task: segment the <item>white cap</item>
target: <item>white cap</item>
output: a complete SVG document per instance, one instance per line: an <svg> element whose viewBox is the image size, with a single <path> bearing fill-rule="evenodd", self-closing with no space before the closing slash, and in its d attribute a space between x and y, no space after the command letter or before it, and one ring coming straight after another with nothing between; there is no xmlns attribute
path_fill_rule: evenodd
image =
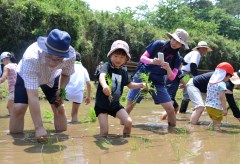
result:
<svg viewBox="0 0 240 164"><path fill-rule="evenodd" d="M11 57L11 53L9 52L3 52L1 55L0 60L4 59L5 58L10 58Z"/></svg>

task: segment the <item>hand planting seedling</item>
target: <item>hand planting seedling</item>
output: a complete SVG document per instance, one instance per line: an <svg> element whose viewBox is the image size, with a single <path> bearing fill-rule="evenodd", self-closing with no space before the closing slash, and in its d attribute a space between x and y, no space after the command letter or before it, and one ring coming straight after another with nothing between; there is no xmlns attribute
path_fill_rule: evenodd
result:
<svg viewBox="0 0 240 164"><path fill-rule="evenodd" d="M149 80L150 73L140 73L139 76L139 80L140 78L142 82L145 83L145 87L144 85L143 89L141 89L133 101L133 103L134 105L137 101L139 97L144 97L142 98L146 97L147 93L150 92L154 92L156 94L157 91L155 87L152 86L152 81Z"/></svg>
<svg viewBox="0 0 240 164"><path fill-rule="evenodd" d="M109 74L107 72L106 76L106 80L110 89L111 94L110 94L108 98L110 103L113 101L112 93L111 89L112 91L112 80Z"/></svg>

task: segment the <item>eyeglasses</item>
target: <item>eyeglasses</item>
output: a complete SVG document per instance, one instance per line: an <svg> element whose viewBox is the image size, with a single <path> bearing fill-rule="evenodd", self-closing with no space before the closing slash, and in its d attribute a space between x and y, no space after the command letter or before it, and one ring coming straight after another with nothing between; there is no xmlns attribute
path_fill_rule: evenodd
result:
<svg viewBox="0 0 240 164"><path fill-rule="evenodd" d="M56 57L56 58L52 55L46 54L46 56L45 56L47 60L58 64L62 63L64 58L62 57Z"/></svg>

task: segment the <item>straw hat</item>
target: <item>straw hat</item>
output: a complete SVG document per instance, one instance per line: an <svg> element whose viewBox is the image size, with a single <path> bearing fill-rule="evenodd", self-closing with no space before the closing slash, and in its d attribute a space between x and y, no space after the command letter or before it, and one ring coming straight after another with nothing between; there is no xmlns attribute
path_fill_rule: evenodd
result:
<svg viewBox="0 0 240 164"><path fill-rule="evenodd" d="M238 85L240 84L240 71L239 69L237 73L236 71L234 74L230 79L230 80L233 84Z"/></svg>
<svg viewBox="0 0 240 164"><path fill-rule="evenodd" d="M202 48L207 48L207 52L211 52L213 50L208 46L207 42L203 41L200 41L197 46L193 48L193 50L197 50L199 48L204 47Z"/></svg>
<svg viewBox="0 0 240 164"><path fill-rule="evenodd" d="M176 29L176 31L172 34L168 32L166 33L169 38L169 39L173 38L180 43L184 45L185 49L189 49L189 47L187 43L189 39L189 35L188 34L185 30L181 29Z"/></svg>

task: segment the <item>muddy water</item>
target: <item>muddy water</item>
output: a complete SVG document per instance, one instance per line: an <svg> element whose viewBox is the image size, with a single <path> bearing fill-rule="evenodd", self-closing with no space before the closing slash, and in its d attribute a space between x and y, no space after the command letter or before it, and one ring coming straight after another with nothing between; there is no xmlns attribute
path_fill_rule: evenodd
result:
<svg viewBox="0 0 240 164"><path fill-rule="evenodd" d="M201 118L201 125L196 126L192 126L188 123L190 114L178 114L177 128L172 129L168 129L165 121L160 121L159 117L163 110L158 106L153 105L152 101L145 101L138 105L131 114L133 121L132 136L129 138L121 138L122 128L119 124L119 120L109 117L109 130L111 135L106 139L98 137L99 129L98 122L94 123L90 123L68 124L68 131L61 133L55 133L53 125L51 121L45 121L44 125L48 130L50 138L48 144L40 144L35 142L32 121L28 110L25 117L25 129L24 134L13 135L8 135L8 128L9 118L4 116L7 112L5 107L6 101L0 100L0 163L100 163L119 164L127 163L131 164L142 163L209 163L213 164L226 163L240 163L240 123L233 117L231 112L225 117L221 133L208 130L209 119L206 113ZM88 106L82 105L80 113L80 120L86 118L89 107L94 105L93 103ZM70 108L71 104L67 101L66 105L68 118L70 119ZM42 110L48 110L49 108L46 102L41 101Z"/></svg>

